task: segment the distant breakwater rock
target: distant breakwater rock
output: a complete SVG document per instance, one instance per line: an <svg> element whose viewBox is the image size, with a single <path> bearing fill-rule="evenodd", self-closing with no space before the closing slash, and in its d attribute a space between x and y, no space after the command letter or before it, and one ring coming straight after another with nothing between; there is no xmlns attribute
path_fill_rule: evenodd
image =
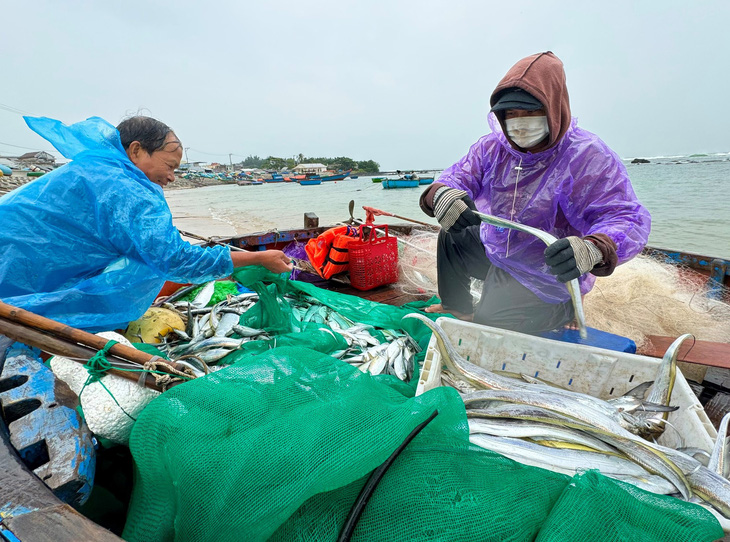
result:
<svg viewBox="0 0 730 542"><path fill-rule="evenodd" d="M640 158L636 158L631 161L631 164L642 164L649 163L651 162L647 159Z"/></svg>
<svg viewBox="0 0 730 542"><path fill-rule="evenodd" d="M185 179L181 177L176 177L175 181L168 184L165 188L165 190L185 189L196 188L226 184L235 184L234 182L215 179L202 178L190 179ZM15 173L11 176L4 176L0 177L0 196L1 196L40 177L28 177L23 173Z"/></svg>
<svg viewBox="0 0 730 542"><path fill-rule="evenodd" d="M235 184L236 182L217 179L205 178L183 178L176 175L175 181L168 184L165 188L165 190L187 189L204 187L228 184L229 185Z"/></svg>

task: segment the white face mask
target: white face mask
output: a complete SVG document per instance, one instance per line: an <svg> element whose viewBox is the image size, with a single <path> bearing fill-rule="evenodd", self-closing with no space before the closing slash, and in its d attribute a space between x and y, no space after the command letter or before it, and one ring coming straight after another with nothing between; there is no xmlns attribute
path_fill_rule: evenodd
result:
<svg viewBox="0 0 730 542"><path fill-rule="evenodd" d="M547 120L546 116L529 116L527 117L518 117L505 120L506 131L511 140L517 145L522 148L527 149L533 146L542 140L549 132Z"/></svg>

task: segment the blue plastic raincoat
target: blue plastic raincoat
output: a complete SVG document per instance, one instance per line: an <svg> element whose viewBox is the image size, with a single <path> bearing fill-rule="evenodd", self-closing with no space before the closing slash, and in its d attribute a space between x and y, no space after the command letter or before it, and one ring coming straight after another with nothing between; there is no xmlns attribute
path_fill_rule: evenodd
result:
<svg viewBox="0 0 730 542"><path fill-rule="evenodd" d="M0 198L0 300L78 328L94 331L124 328L128 322L141 316L154 300L166 280L197 283L229 275L233 269L229 249L224 247L200 248L184 241L175 227L161 187L153 183L128 158L121 144L118 131L98 116L70 126L52 119L25 117L28 126L51 143L71 162Z"/></svg>
<svg viewBox="0 0 730 542"><path fill-rule="evenodd" d="M578 127L574 117L564 135L556 145L538 153L520 152L511 146L494 114L490 112L488 120L492 132L478 140L461 160L443 172L438 182L466 191L480 212L505 218L546 231L559 238L570 236L582 237L596 233L606 234L616 243L619 263L626 261L639 253L646 244L650 228L650 215L636 198L625 167L618 156L595 135ZM545 302L556 303L568 301L569 295L565 285L552 276L544 260L545 243L529 234L482 224L480 235L487 255L492 264L506 271ZM596 280L593 275L587 274L580 277L581 293L588 293Z"/></svg>

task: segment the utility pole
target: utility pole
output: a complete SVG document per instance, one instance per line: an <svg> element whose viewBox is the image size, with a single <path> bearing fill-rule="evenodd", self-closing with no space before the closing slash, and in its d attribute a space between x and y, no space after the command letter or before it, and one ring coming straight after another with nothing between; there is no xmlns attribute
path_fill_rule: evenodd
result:
<svg viewBox="0 0 730 542"><path fill-rule="evenodd" d="M189 163L187 152L190 147L185 147L184 149L185 153L186 163Z"/></svg>

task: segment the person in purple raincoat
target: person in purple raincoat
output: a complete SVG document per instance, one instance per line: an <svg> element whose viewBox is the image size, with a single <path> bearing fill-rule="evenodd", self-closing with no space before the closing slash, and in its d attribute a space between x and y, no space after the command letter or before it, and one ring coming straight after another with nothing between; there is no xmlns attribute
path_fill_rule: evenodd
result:
<svg viewBox="0 0 730 542"><path fill-rule="evenodd" d="M646 244L650 229L650 215L635 196L626 170L619 157L595 135L579 127L571 114L563 63L550 51L521 59L508 72L491 95L488 121L493 132L480 138L459 161L450 167L422 195L419 203L426 214L436 217L441 225L437 251L438 288L442 304L429 307L429 312L449 312L461 318L492 326L530 333L548 331L571 323L575 317L565 282L578 277L582 295L591 290L596 276L609 276L618 265L637 255ZM501 217L551 233L559 239L546 249L544 243L530 234L483 224L472 211ZM485 280L481 297L474 307L470 292L471 277Z"/></svg>

